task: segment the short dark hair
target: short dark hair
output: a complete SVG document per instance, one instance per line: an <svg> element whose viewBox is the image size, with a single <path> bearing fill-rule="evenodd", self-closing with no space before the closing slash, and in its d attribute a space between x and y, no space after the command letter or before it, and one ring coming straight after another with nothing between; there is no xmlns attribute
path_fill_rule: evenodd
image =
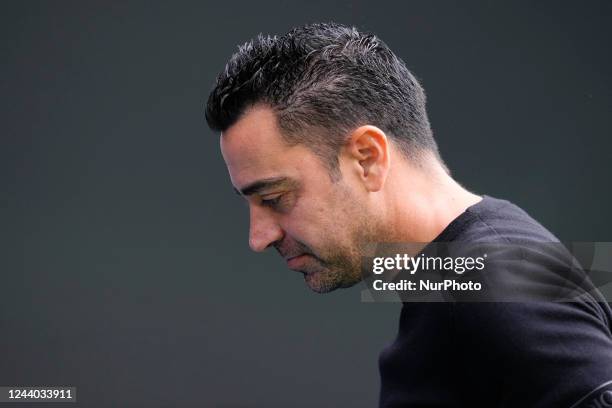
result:
<svg viewBox="0 0 612 408"><path fill-rule="evenodd" d="M425 108L426 98L423 89L401 59L396 56L383 41L373 34L359 32L356 28L334 23L315 23L293 29L283 36L259 36L239 47L217 79L207 103L205 115L210 129L223 132L233 125L249 107L261 104L269 107L275 112L280 130L286 141L291 144L303 143L321 157L332 173L337 172L339 151L348 133L359 126L367 124L376 126L388 134L408 158L419 160L423 151L432 151L445 168L434 139Z"/></svg>

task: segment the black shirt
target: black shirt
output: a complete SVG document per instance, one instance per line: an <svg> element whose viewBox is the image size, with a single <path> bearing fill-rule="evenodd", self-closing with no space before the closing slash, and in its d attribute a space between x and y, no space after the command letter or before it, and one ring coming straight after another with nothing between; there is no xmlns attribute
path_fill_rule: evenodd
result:
<svg viewBox="0 0 612 408"><path fill-rule="evenodd" d="M476 303L471 302L417 303L405 302L402 307L398 334L394 342L382 351L379 361L381 377L380 408L417 407L548 407L553 408L612 407L612 313L608 304L600 297L590 295L582 299L570 302L549 301ZM557 238L515 205L507 201L484 196L482 201L470 207L448 226L433 242L504 242L526 247L535 242L558 242Z"/></svg>

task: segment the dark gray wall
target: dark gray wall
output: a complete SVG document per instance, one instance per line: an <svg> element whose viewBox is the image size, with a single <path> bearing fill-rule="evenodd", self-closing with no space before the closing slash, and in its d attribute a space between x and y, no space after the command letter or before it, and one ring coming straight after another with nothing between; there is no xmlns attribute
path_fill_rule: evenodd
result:
<svg viewBox="0 0 612 408"><path fill-rule="evenodd" d="M457 179L473 191L513 200L565 240L610 240L612 197L610 186L612 88L610 48L612 5L609 1L561 2L382 2L360 1L260 2L11 2L0 5L1 54L1 199L0 385L77 385L80 407L375 407L378 390L377 353L395 334L399 305L360 303L358 288L322 296L308 292L300 275L287 270L276 254L255 255L247 249L247 209L233 193L218 148L218 138L205 127L201 108L214 78L236 46L260 32L281 33L300 23L335 20L378 33L406 62L427 89L432 124L444 156Z"/></svg>

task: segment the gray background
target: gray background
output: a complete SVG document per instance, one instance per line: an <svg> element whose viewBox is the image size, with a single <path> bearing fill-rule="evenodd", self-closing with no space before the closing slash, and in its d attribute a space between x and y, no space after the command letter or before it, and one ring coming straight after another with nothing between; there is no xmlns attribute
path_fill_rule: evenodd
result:
<svg viewBox="0 0 612 408"><path fill-rule="evenodd" d="M610 59L612 2L606 1L564 2L380 2L355 1L265 2L12 2L0 4L1 54L1 180L0 385L70 385L78 388L79 407L375 407L379 384L377 360L379 350L394 338L400 305L360 303L357 287L323 296L310 293L299 274L289 271L275 253L252 254L247 245L247 210L231 189L216 138L206 127L201 109L213 80L235 47L258 33L282 33L298 23L334 20L376 32L413 70L428 92L430 117L443 155L458 180L471 190L515 201L564 240L610 241L612 197L610 182L612 97Z"/></svg>

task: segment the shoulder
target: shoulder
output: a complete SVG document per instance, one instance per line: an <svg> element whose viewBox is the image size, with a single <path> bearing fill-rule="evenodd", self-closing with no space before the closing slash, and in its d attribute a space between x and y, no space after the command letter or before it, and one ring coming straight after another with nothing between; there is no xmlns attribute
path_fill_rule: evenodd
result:
<svg viewBox="0 0 612 408"><path fill-rule="evenodd" d="M559 242L558 238L527 213L526 211L509 201L484 195L482 201L468 208L466 212L471 222L456 239L463 241L517 243L538 241L539 242Z"/></svg>

